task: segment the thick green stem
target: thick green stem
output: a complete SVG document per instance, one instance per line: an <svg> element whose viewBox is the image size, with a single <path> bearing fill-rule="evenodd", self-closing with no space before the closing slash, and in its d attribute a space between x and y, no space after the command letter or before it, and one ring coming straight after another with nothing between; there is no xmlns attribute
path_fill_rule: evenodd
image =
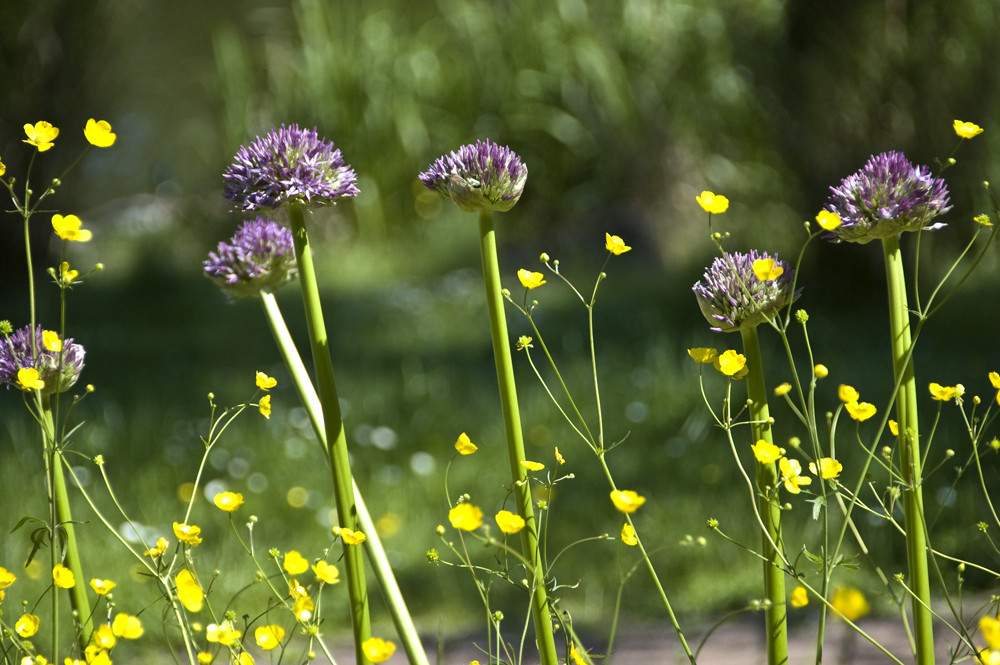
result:
<svg viewBox="0 0 1000 665"><path fill-rule="evenodd" d="M504 308L492 215L491 211L482 211L479 220L481 254L494 353L507 441L509 462L518 511L527 525L521 530L522 550L525 558L532 564L532 613L536 636L536 642L542 665L557 665L558 661L552 627L543 567L538 548L537 527L526 469L520 463L526 459Z"/></svg>
<svg viewBox="0 0 1000 665"><path fill-rule="evenodd" d="M910 587L914 595L912 605L916 659L918 665L934 664L933 618L930 608L930 593L927 554L927 536L923 510L921 456L919 441L917 393L912 356L912 346L904 269L898 236L883 239L883 252L885 257L894 376L899 387L896 397L896 407L900 446L900 461L904 485L903 501Z"/></svg>
<svg viewBox="0 0 1000 665"><path fill-rule="evenodd" d="M354 492L358 521L367 538L364 544L377 580L384 593L399 637L402 642L411 665L428 665L428 659L379 537L373 521L360 492L355 483ZM318 440L326 453L328 449L324 418L317 395L308 373L294 344L273 294L261 292L260 299L277 345L301 400L308 414Z"/></svg>
<svg viewBox="0 0 1000 665"><path fill-rule="evenodd" d="M55 553L60 549L59 531L65 534L65 554L64 563L72 572L75 578L75 585L68 589L71 605L80 623L78 642L81 650L85 647L93 629L93 625L86 593L86 584L77 542L63 466L64 460L61 451L53 447L50 466L52 473L52 491L57 524L53 531L53 541L51 545ZM54 424L48 395L42 398L42 420L48 447L54 440Z"/></svg>
<svg viewBox="0 0 1000 665"><path fill-rule="evenodd" d="M334 377L332 362L308 236L301 208L291 204L288 209L298 265L301 287L319 397L325 422L325 430L340 528L358 529L354 485L349 464L346 437ZM369 606L361 547L344 543L344 558L353 627L357 665L366 665L370 662L365 655L362 644L371 637Z"/></svg>
<svg viewBox="0 0 1000 665"><path fill-rule="evenodd" d="M779 479L775 463L764 464L757 462L757 486L760 516L765 529L762 535L763 569L765 592L770 604L765 610L766 640L769 665L785 665L788 661L788 642L785 591L785 577L781 547L780 507L773 498ZM746 377L748 397L750 401L751 430L754 442L762 439L773 444L763 367L756 327L741 330L744 354L749 372Z"/></svg>

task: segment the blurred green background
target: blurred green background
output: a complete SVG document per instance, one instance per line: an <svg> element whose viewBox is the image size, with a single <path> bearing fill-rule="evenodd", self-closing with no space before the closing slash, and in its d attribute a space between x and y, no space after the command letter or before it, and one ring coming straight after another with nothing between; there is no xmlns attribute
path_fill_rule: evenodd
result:
<svg viewBox="0 0 1000 665"><path fill-rule="evenodd" d="M49 202L60 212L80 214L95 240L67 251L75 267L102 261L107 269L73 291L68 310L70 334L87 347L86 381L98 388L74 413L87 421L75 446L84 456L102 452L133 517L158 536L183 514L177 488L194 478L207 426L209 390L222 405L249 399L255 369L279 377L269 423L254 414L239 421L210 459L206 481L247 495L244 514L258 514L257 544L317 556L329 542L330 484L256 303L228 303L200 273L200 262L241 221L222 198L222 172L240 145L282 123L300 123L335 141L360 177L361 197L313 216L326 311L358 482L386 530L386 543L422 629L429 634L469 627L477 601L464 572L425 564L424 550L440 546L433 528L446 520L444 471L463 430L482 448L450 469L450 494L468 492L491 515L505 500L502 434L481 284L475 221L423 189L415 177L437 156L482 137L511 146L530 167L528 186L518 207L496 219L506 283L547 251L578 286L588 291L604 258L604 232L620 234L634 250L610 262L595 319L607 438L628 440L608 457L619 484L650 497L639 517L683 620L741 606L759 593L754 558L714 538L704 547L681 545L714 515L733 536L752 542L748 499L721 433L710 425L686 347L737 345L708 331L689 290L714 254L695 195L705 188L727 195L733 204L714 228L732 233L729 249L760 247L793 259L829 187L861 166L869 154L896 148L924 165L948 157L956 144L952 119L976 121L988 131L965 145L947 176L954 206L947 228L922 247L921 276L928 287L972 234L971 216L989 208L980 182L998 174L998 3L976 1L823 3L719 0L341 2L105 1L21 3L7 10L2 25L0 152L9 177L21 177L33 150L21 142L23 123L46 119L62 129L54 149L36 157L31 178L39 190L83 149L82 127L89 117L109 120L119 138L112 150L91 151ZM835 406L837 383L851 383L881 406L891 387L880 256L876 247L812 245L800 278L817 358L831 367L821 409ZM518 356L528 455L551 464L553 444L569 459L551 514L551 552L579 538L620 529L596 466L561 421ZM987 332L995 329L997 261L991 251L975 279L926 327L917 376L992 396L985 374L1000 364ZM0 403L4 529L44 509L41 458L29 419L10 392ZM581 582L563 601L584 623L605 618L631 554L606 541L571 550L555 572L561 583ZM553 279L536 296L539 321L590 415L585 313ZM928 483L929 505L946 509L940 543L975 558L989 549L973 537L984 507L971 486L949 494L950 461ZM0 316L21 327L27 320L22 230L15 214L0 226ZM220 514L202 500L193 517L207 532L203 566L223 569L222 588L233 591L251 579ZM127 560L105 548L107 536L95 523L81 531L101 577L114 577ZM949 409L929 458L934 467L949 447L968 458L958 414ZM60 257L44 214L32 228L38 280ZM890 573L901 565L902 542L874 521L869 541ZM629 584L628 616L659 621L660 609L638 575ZM278 294L289 323L303 341L297 287ZM15 534L0 545L8 569L26 554L27 537ZM775 385L789 377L775 339L765 339ZM41 322L56 320L56 290L40 290ZM787 412L777 406L779 436L801 435ZM520 606L517 592L498 591L497 601L508 613ZM848 435L840 445L847 465L860 458ZM511 311L511 334L528 329ZM790 517L811 529L805 507ZM718 402L723 384L711 378L712 399ZM347 628L341 608L330 628Z"/></svg>

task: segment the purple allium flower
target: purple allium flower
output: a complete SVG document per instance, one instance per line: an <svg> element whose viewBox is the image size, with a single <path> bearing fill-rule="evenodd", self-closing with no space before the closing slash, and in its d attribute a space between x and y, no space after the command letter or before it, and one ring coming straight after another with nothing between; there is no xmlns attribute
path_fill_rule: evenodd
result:
<svg viewBox="0 0 1000 665"><path fill-rule="evenodd" d="M220 242L216 252L211 252L203 263L205 275L213 281L232 298L257 295L262 291L274 291L292 279L298 271L291 231L276 222L259 217L243 224L228 243Z"/></svg>
<svg viewBox="0 0 1000 665"><path fill-rule="evenodd" d="M842 181L839 187L833 187L825 209L839 214L844 223L832 233L838 240L865 244L873 239L890 237L905 231L942 228L944 224L929 224L933 218L950 210L948 190L943 179L933 177L927 167L921 166L914 167L901 152L888 152L870 157L862 169Z"/></svg>
<svg viewBox="0 0 1000 665"><path fill-rule="evenodd" d="M439 192L450 198L462 211L473 212L484 210L507 211L515 205L523 192L528 170L518 155L508 148L491 142L477 141L475 145L466 145L448 155L438 158L419 178L428 188Z"/></svg>
<svg viewBox="0 0 1000 665"><path fill-rule="evenodd" d="M714 331L733 332L758 325L767 319L776 316L779 311L798 297L801 291L792 292L794 271L786 262L778 260L777 256L752 250L749 254L736 252L717 257L703 275L703 280L695 284L693 288L700 308ZM759 278L754 268L756 261L760 270L774 277L764 280Z"/></svg>
<svg viewBox="0 0 1000 665"><path fill-rule="evenodd" d="M242 146L223 175L226 182L225 198L232 200L241 211L249 211L265 208L276 208L287 203L295 203L316 207L336 203L339 198L356 196L359 192L355 184L357 178L352 168L344 163L340 150L318 136L316 129L304 131L294 124L256 138L249 146Z"/></svg>
<svg viewBox="0 0 1000 665"><path fill-rule="evenodd" d="M10 387L18 387L18 369L34 368L45 383L42 393L49 394L66 391L76 383L84 367L85 350L83 346L74 343L72 338L62 340L62 351L48 351L43 344L43 327L37 326L34 336L30 332L30 325L15 331L8 337L0 340L0 382ZM34 343L34 355L32 349Z"/></svg>

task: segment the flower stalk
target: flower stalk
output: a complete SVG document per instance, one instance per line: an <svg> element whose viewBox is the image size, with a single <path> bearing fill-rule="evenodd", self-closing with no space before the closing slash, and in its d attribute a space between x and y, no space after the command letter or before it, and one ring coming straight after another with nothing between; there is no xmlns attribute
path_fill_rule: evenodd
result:
<svg viewBox="0 0 1000 665"><path fill-rule="evenodd" d="M287 206L293 237L309 337L317 383L317 390L324 418L328 454L330 462L340 528L358 529L354 485L350 469L346 438L334 377L332 362L308 235L301 206L293 203ZM370 662L361 645L371 637L368 599L361 548L343 543L344 557L356 653L356 664L363 665Z"/></svg>
<svg viewBox="0 0 1000 665"><path fill-rule="evenodd" d="M54 445L54 422L49 395L41 395L41 422L44 439L53 446L47 453L47 461L51 474L53 511L53 518L51 526L51 536L52 564L61 563L58 552L62 549L59 536L60 530L65 536L65 565L71 570L76 580L76 584L68 590L71 606L81 624L77 638L80 649L84 649L93 630L93 624L84 584L84 577L70 504L63 465L65 461L61 451ZM58 611L53 611L53 621L58 621ZM54 629L53 634L57 635L58 631Z"/></svg>
<svg viewBox="0 0 1000 665"><path fill-rule="evenodd" d="M411 665L428 665L428 659L389 562L373 521L359 489L354 484L354 497L358 521L362 530L366 535L365 547L376 578L385 596L398 635L404 647ZM319 399L308 373L288 330L273 293L261 290L259 297L276 343L312 425L317 438L325 453L328 449L325 421Z"/></svg>
<svg viewBox="0 0 1000 665"><path fill-rule="evenodd" d="M904 485L903 503L910 588L912 592L913 634L917 665L928 665L934 663L933 617L930 607L930 595L927 553L928 544L922 494L922 460L919 443L917 393L912 354L912 347L905 275L900 248L899 235L883 238L882 243L886 269L894 375L898 389L896 400L901 468Z"/></svg>
<svg viewBox="0 0 1000 665"><path fill-rule="evenodd" d="M537 527L526 469L521 463L526 460L523 439L501 285L492 210L482 208L479 215L480 245L492 340L508 449L508 455L515 498L519 513L528 527L521 530L522 551L530 566L532 596L531 606L537 646L542 665L554 665L558 663L542 563L538 546Z"/></svg>
<svg viewBox="0 0 1000 665"><path fill-rule="evenodd" d="M764 463L757 461L756 477L760 516L764 529L762 536L763 570L765 593L770 605L764 610L765 618L768 665L786 665L788 661L788 636L787 627L784 560L781 537L781 510L775 498L779 480L776 462ZM740 329L748 373L746 377L752 435L754 441L764 440L770 444L774 444L757 329L755 326L746 326Z"/></svg>

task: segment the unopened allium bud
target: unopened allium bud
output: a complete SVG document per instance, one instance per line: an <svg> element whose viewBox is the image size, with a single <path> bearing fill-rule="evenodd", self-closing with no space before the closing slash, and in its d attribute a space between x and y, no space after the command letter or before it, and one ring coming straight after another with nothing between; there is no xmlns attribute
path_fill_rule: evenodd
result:
<svg viewBox="0 0 1000 665"><path fill-rule="evenodd" d="M457 150L439 158L418 176L425 186L448 197L461 209L466 212L491 211L507 211L517 203L523 191L528 171L518 155L509 149L486 140L463 146Z"/></svg>

